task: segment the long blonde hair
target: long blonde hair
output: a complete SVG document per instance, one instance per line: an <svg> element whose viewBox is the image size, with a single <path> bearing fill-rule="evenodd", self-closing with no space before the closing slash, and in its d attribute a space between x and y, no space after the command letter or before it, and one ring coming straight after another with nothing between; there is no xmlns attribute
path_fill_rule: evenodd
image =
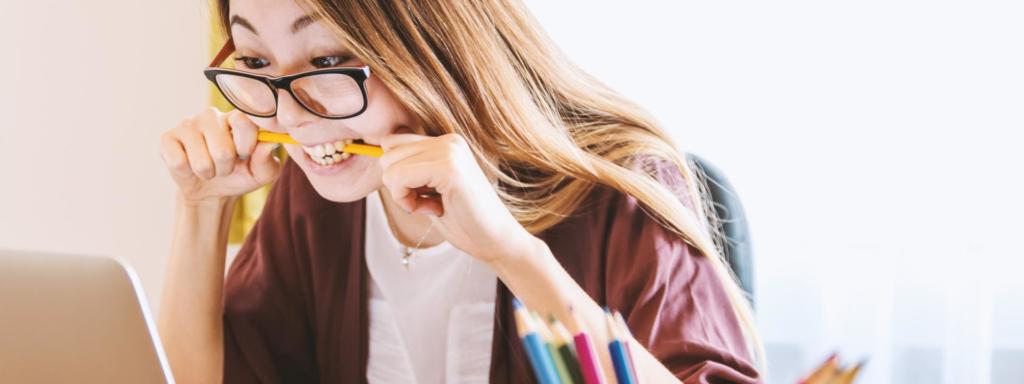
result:
<svg viewBox="0 0 1024 384"><path fill-rule="evenodd" d="M485 172L498 176L500 197L520 223L533 234L550 228L572 213L596 184L604 184L637 199L653 218L708 256L718 273L746 335L751 350L763 367L763 354L749 303L726 265L716 241L706 190L669 136L643 109L619 95L571 63L549 38L520 0L409 1L405 0L303 0L313 14L327 21L341 39L423 124L431 135L458 133L469 142ZM631 165L640 156L662 159L679 168L691 193L693 211L686 207L675 192L650 173ZM226 27L228 0L220 0L220 15Z"/></svg>

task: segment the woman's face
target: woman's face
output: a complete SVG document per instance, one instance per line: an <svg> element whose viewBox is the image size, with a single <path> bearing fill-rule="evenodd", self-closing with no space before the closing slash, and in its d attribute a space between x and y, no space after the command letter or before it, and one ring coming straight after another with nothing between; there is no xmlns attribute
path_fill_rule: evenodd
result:
<svg viewBox="0 0 1024 384"><path fill-rule="evenodd" d="M355 117L341 120L324 119L312 114L296 102L287 91L279 90L277 115L269 118L249 118L263 130L287 133L302 145L284 144L290 157L301 167L319 194L329 200L343 202L358 200L381 186L381 169L376 158L354 155L330 165L315 162L307 151L314 152L314 146L331 145L344 140L361 140L370 144L379 144L381 137L403 128L413 131L411 114L401 105L390 91L372 74L365 83L368 104L365 112ZM260 0L230 0L230 30L236 46L236 68L270 76L279 76L328 67L361 67L366 65L359 60L319 21L312 20L303 8L292 1Z"/></svg>

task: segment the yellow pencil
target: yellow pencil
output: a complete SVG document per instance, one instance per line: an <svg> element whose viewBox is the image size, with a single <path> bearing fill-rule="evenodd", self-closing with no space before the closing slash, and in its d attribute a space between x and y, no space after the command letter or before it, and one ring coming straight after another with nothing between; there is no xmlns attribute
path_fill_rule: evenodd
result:
<svg viewBox="0 0 1024 384"><path fill-rule="evenodd" d="M344 147L343 152L359 155L374 157L380 157L383 155L383 151L379 146L364 144L349 144ZM261 142L268 142L290 144L299 144L287 134L266 131L258 131L257 140Z"/></svg>
<svg viewBox="0 0 1024 384"><path fill-rule="evenodd" d="M798 381L798 384L830 384L839 373L838 358L837 354L833 353L813 372L803 379Z"/></svg>
<svg viewBox="0 0 1024 384"><path fill-rule="evenodd" d="M835 384L852 384L858 375L863 366L865 362L861 361L852 367L838 373L835 380L834 379Z"/></svg>

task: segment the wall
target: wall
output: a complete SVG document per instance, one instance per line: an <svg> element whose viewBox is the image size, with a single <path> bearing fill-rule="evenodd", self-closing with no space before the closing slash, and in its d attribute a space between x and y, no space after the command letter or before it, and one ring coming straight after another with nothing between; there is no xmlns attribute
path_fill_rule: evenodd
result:
<svg viewBox="0 0 1024 384"><path fill-rule="evenodd" d="M612 1L533 1L528 3L565 51L599 78L649 108L671 130L681 145L717 163L730 177L747 207L755 248L758 319L769 350L770 382L788 383L838 349L848 361L869 359L863 382L1015 383L1024 381L1024 330L1024 283L1020 277L1024 180L1019 176L1024 159L1024 52L1021 48L1023 4L1011 1L952 1L880 0L829 2L800 0L720 2Z"/></svg>
<svg viewBox="0 0 1024 384"><path fill-rule="evenodd" d="M0 94L0 168L3 179L0 189L0 248L28 249L113 256L127 260L137 269L151 302L156 306L169 242L174 186L163 167L158 151L158 135L186 116L196 113L206 104L206 81L200 71L206 63L206 8L202 1L109 0L105 1L61 1L0 3L0 73L4 74L3 90Z"/></svg>

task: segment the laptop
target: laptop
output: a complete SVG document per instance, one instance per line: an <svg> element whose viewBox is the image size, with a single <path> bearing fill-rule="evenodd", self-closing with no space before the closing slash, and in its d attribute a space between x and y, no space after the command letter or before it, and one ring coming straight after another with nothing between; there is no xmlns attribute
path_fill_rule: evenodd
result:
<svg viewBox="0 0 1024 384"><path fill-rule="evenodd" d="M173 383L173 379L137 276L129 266L109 258L0 250L0 383Z"/></svg>

